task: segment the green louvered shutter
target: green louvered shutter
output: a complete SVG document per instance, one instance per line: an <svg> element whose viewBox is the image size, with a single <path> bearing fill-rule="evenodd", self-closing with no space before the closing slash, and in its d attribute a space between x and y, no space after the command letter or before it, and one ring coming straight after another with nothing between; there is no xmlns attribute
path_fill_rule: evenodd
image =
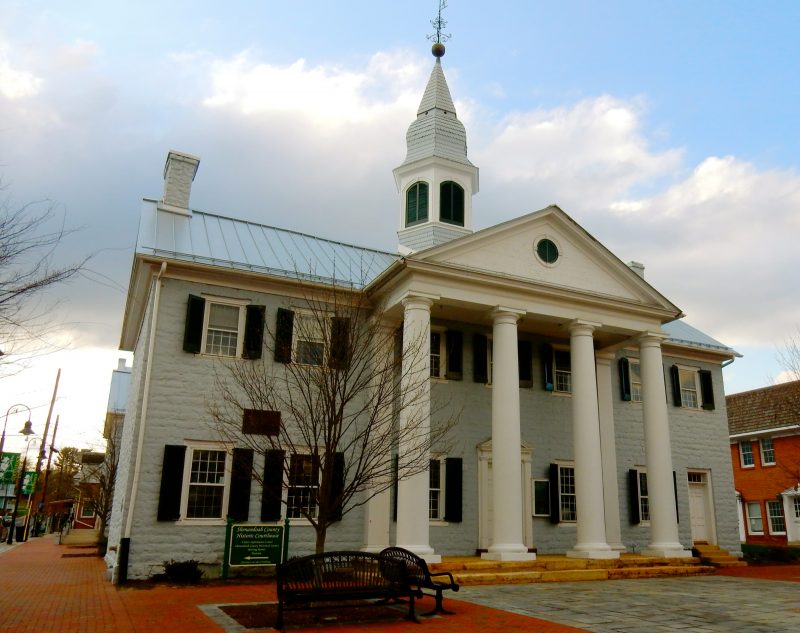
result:
<svg viewBox="0 0 800 633"><path fill-rule="evenodd" d="M246 314L245 331L243 349L243 357L252 360L260 359L262 355L263 338L266 310L265 306L255 305L246 305Z"/></svg>
<svg viewBox="0 0 800 633"><path fill-rule="evenodd" d="M473 337L473 382L486 384L488 381L487 348L488 344L487 337L481 334L475 334Z"/></svg>
<svg viewBox="0 0 800 633"><path fill-rule="evenodd" d="M463 374L463 337L461 331L447 330L445 334L446 340L446 362L447 364L445 377L449 380L462 380Z"/></svg>
<svg viewBox="0 0 800 633"><path fill-rule="evenodd" d="M188 299L184 333L183 350L190 353L200 353L203 331L203 327L205 308L205 300L201 297L189 294Z"/></svg>
<svg viewBox="0 0 800 633"><path fill-rule="evenodd" d="M463 467L462 462L462 458L445 458L445 511L444 520L448 522L462 522L462 473Z"/></svg>
<svg viewBox="0 0 800 633"><path fill-rule="evenodd" d="M261 522L281 520L281 501L283 482L284 451L280 450L267 450L265 453L265 460L262 495L261 516Z"/></svg>
<svg viewBox="0 0 800 633"><path fill-rule="evenodd" d="M253 449L234 448L232 462L231 482L228 507L228 518L237 522L248 522L252 475Z"/></svg>
<svg viewBox="0 0 800 633"><path fill-rule="evenodd" d="M519 381L519 386L527 388L533 386L532 369L532 343L529 341L518 341L518 359Z"/></svg>
<svg viewBox="0 0 800 633"><path fill-rule="evenodd" d="M700 381L702 404L702 409L711 411L715 409L714 393L713 388L712 376L710 370L699 370L698 374Z"/></svg>
<svg viewBox="0 0 800 633"><path fill-rule="evenodd" d="M681 390L680 381L679 368L675 365L670 366L670 372L673 402L674 406L678 407L682 406Z"/></svg>
<svg viewBox="0 0 800 633"><path fill-rule="evenodd" d="M624 357L619 359L618 364L619 369L620 385L621 399L626 402L631 401L630 365L630 360Z"/></svg>
<svg viewBox="0 0 800 633"><path fill-rule="evenodd" d="M186 449L186 445L164 445L161 480L157 512L157 521L176 521L180 519L180 506Z"/></svg>
<svg viewBox="0 0 800 633"><path fill-rule="evenodd" d="M291 362L294 312L280 307L277 311L274 347L274 361L282 363L287 363Z"/></svg>

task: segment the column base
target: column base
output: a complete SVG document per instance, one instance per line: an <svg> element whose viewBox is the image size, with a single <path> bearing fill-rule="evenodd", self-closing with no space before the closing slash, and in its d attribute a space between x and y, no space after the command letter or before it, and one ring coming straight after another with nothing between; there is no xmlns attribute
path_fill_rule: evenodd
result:
<svg viewBox="0 0 800 633"><path fill-rule="evenodd" d="M584 559L618 559L620 556L620 551L612 549L607 545L604 547L595 548L591 547L579 548L575 548L566 552L566 556L569 558Z"/></svg>
<svg viewBox="0 0 800 633"><path fill-rule="evenodd" d="M680 543L675 544L653 544L642 550L642 555L651 557L668 558L691 558L693 555L691 551L684 549Z"/></svg>
<svg viewBox="0 0 800 633"><path fill-rule="evenodd" d="M398 544L396 546L406 549L424 559L426 563L432 564L441 562L441 555L435 554L433 549L429 546L420 546Z"/></svg>
<svg viewBox="0 0 800 633"><path fill-rule="evenodd" d="M482 560L503 561L531 561L536 560L536 554L532 552L528 552L524 545L517 548L507 547L494 550L490 547L489 551L481 553Z"/></svg>
<svg viewBox="0 0 800 633"><path fill-rule="evenodd" d="M619 552L623 552L627 551L627 547L623 544L621 543L609 543L609 545L611 549Z"/></svg>

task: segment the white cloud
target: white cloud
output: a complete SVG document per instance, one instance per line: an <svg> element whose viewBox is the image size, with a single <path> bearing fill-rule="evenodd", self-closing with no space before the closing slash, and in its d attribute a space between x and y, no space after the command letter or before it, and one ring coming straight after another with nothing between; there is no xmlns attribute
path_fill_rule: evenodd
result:
<svg viewBox="0 0 800 633"><path fill-rule="evenodd" d="M0 52L0 93L8 99L13 100L22 99L34 96L40 92L43 83L42 79L31 72L24 70L14 68L9 60Z"/></svg>

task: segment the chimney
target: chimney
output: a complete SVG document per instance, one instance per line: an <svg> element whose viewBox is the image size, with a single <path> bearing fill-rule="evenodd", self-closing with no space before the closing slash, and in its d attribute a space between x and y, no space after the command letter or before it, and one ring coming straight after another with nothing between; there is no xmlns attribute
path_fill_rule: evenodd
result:
<svg viewBox="0 0 800 633"><path fill-rule="evenodd" d="M200 162L200 158L181 152L171 150L168 154L164 170L164 184L163 197L159 204L160 209L190 216L189 202L191 187Z"/></svg>
<svg viewBox="0 0 800 633"><path fill-rule="evenodd" d="M124 358L120 358L119 357L118 362L117 370L122 371L123 371L127 368L126 365L126 359Z"/></svg>
<svg viewBox="0 0 800 633"><path fill-rule="evenodd" d="M627 264L637 275L644 279L644 274L645 266L641 263L634 261L632 261Z"/></svg>

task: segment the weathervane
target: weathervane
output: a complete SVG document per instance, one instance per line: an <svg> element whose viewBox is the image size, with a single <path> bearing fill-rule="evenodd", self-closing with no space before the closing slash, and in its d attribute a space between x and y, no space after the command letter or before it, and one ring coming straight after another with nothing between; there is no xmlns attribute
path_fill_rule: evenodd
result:
<svg viewBox="0 0 800 633"><path fill-rule="evenodd" d="M432 46L432 53L435 57L440 58L444 55L445 51L444 42L448 40L452 35L443 33L442 32L447 23L442 17L442 10L447 7L447 0L439 0L439 6L436 19L430 21L435 30L435 34L429 35L426 37L432 41L436 40Z"/></svg>

